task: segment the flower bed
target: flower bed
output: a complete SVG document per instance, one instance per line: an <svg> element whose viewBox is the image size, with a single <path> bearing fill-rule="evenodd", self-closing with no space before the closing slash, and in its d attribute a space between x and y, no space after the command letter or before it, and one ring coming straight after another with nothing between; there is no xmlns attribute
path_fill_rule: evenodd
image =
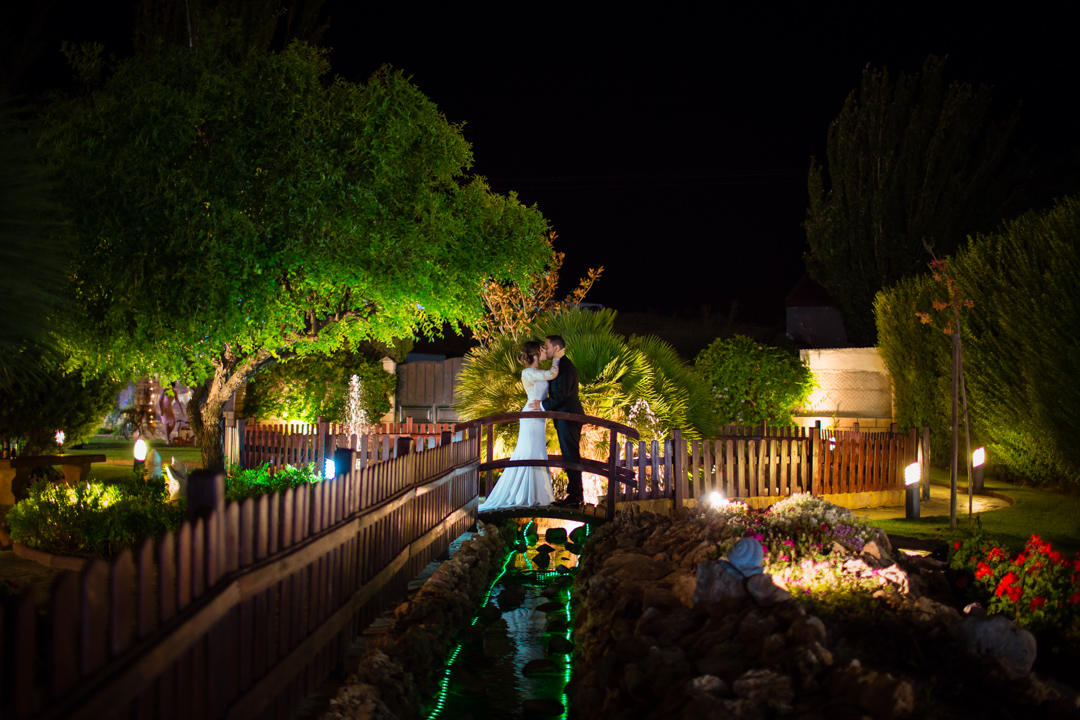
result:
<svg viewBox="0 0 1080 720"><path fill-rule="evenodd" d="M1080 552L1071 558L1053 549L1051 543L1042 541L1039 535L1032 535L1022 552L1013 555L977 534L967 540L954 542L950 554L950 567L957 571L956 585L973 599L983 602L990 613L1001 614L1032 630L1056 630L1075 642L1080 641Z"/></svg>

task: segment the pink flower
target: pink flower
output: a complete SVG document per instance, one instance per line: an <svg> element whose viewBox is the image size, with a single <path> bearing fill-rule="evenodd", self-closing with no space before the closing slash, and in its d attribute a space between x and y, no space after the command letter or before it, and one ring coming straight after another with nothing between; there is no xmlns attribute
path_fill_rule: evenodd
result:
<svg viewBox="0 0 1080 720"><path fill-rule="evenodd" d="M754 539L760 542L764 540L764 538L762 534L758 533L754 535L753 536Z"/></svg>

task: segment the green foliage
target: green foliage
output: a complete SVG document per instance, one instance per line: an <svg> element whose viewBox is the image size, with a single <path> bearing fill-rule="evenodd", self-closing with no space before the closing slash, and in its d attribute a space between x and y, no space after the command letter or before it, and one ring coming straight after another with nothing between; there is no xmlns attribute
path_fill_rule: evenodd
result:
<svg viewBox="0 0 1080 720"><path fill-rule="evenodd" d="M939 257L953 253L968 234L992 228L1007 210L1011 178L1002 169L1016 114L1001 128L987 121L991 90L944 80L944 61L929 57L920 76L900 74L893 82L886 70L864 69L860 88L849 95L839 116L829 127L827 156L828 188L821 168L812 158L809 176L809 205L805 226L811 251L807 264L812 276L829 290L840 306L849 337L854 343L874 343L873 299L878 290L923 270L930 259L929 245Z"/></svg>
<svg viewBox="0 0 1080 720"><path fill-rule="evenodd" d="M151 53L124 61L83 96L57 99L46 117L43 144L58 169L78 237L72 258L71 290L79 305L63 332L74 363L101 372L141 373L185 382L198 390L191 419L209 468L224 463L220 442L215 440L224 402L255 373L283 358L333 352L346 342L391 341L478 319L484 310L479 290L487 279L525 281L548 257L547 224L536 209L492 192L482 179L466 175L473 156L459 126L450 123L403 73L384 67L363 84L329 77L325 53L298 42L279 52L237 54L244 45L235 28L206 26L195 49L166 44Z"/></svg>
<svg viewBox="0 0 1080 720"><path fill-rule="evenodd" d="M226 500L239 502L249 498L282 491L322 481L323 477L313 463L303 466L285 466L272 475L269 472L269 463L256 468L245 470L237 466L230 467L226 480Z"/></svg>
<svg viewBox="0 0 1080 720"><path fill-rule="evenodd" d="M257 375L248 386L244 404L247 415L261 417L275 417L312 423L320 416L329 422L341 423L347 420L347 403L351 375L356 374L360 380L362 404L370 423L375 422L390 410L389 396L396 390L396 376L385 371L379 358L373 353L356 352L343 348L329 355L311 355L282 362Z"/></svg>
<svg viewBox="0 0 1080 720"><path fill-rule="evenodd" d="M40 481L31 485L28 499L19 502L8 512L7 519L13 540L52 553L82 557L110 557L126 547L133 547L146 537L157 537L168 531L177 529L184 519L185 511L183 504L167 504L164 483L158 480L147 480L144 473L135 472L127 482L108 485L96 482L73 486Z"/></svg>
<svg viewBox="0 0 1080 720"><path fill-rule="evenodd" d="M0 438L23 438L23 454L55 454L57 449L54 438L56 430L64 430L66 446L76 445L94 434L98 426L115 403L116 396L124 384L100 377L89 377L81 371L65 372L51 363L41 362L34 378L18 382L9 389L0 405Z"/></svg>
<svg viewBox="0 0 1080 720"><path fill-rule="evenodd" d="M976 533L967 540L954 542L950 554L950 567L959 571L958 585L979 601L985 603L990 613L1003 614L1021 625L1035 630L1048 629L1058 630L1075 640L1080 640L1080 552L1071 558L1053 549L1051 543L1042 541L1039 535L1032 535L1023 551L1014 556Z"/></svg>
<svg viewBox="0 0 1080 720"><path fill-rule="evenodd" d="M618 421L636 428L644 439L669 437L673 429L681 429L685 437L699 437L711 429L707 396L701 381L669 345L656 338L625 338L613 331L614 311L607 309L596 312L575 309L539 318L523 335L541 340L549 334L559 334L566 340L568 356L578 369L580 398L586 414ZM458 382L457 391L461 400L457 408L464 419L522 410L527 400L520 378L522 368L515 359L520 344L509 336L495 336L488 346L472 350ZM583 453L606 457L606 433L592 433L587 426L583 438ZM502 426L500 438L512 447L518 428L513 425ZM549 448L557 448L553 426L548 424Z"/></svg>
<svg viewBox="0 0 1080 720"><path fill-rule="evenodd" d="M987 446L990 461L1006 474L1036 482L1075 485L1080 475L1080 446L1074 441L1080 431L1080 385L1070 380L1080 375L1080 347L1075 339L1080 316L1080 198L1067 198L1048 211L1031 212L1005 225L1000 231L974 239L948 263L959 288L974 304L961 318L965 374L972 422L973 443ZM950 356L943 334L928 326L914 326L915 313L927 310L934 285L929 279L919 279L882 291L875 304L883 358L894 379L898 415L913 425L928 424L937 438L948 437Z"/></svg>
<svg viewBox="0 0 1080 720"><path fill-rule="evenodd" d="M695 366L711 390L711 408L715 423L721 426L729 424L754 425L764 422L770 425L793 425L792 412L805 404L815 386L813 375L806 363L780 349L759 343L748 337L737 335L728 339L719 338L697 356Z"/></svg>
<svg viewBox="0 0 1080 720"><path fill-rule="evenodd" d="M54 186L42 159L35 149L35 139L18 111L6 97L0 96L0 295L4 300L4 312L0 314L0 389L7 390L20 381L28 382L40 379L39 355L55 353L56 344L50 333L50 318L62 305L66 251L62 214L54 196Z"/></svg>

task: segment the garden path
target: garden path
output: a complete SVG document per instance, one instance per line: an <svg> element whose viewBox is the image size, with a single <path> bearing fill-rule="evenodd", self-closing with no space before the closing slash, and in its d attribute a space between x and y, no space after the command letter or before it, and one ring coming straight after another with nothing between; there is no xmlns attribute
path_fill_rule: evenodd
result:
<svg viewBox="0 0 1080 720"><path fill-rule="evenodd" d="M950 487L931 483L930 489L931 498L921 500L921 517L948 516L950 509ZM905 519L905 505L891 507L865 508L852 511L859 517L871 520L896 519ZM972 498L973 512L978 513L1009 507L1012 503L1002 498L985 495L976 495ZM968 503L966 488L958 488L957 515L967 515Z"/></svg>

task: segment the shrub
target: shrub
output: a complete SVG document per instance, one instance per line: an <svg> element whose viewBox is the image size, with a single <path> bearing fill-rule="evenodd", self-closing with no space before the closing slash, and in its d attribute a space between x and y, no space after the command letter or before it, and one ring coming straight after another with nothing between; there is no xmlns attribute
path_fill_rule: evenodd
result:
<svg viewBox="0 0 1080 720"><path fill-rule="evenodd" d="M1080 640L1080 552L1072 558L1054 550L1049 542L1043 542L1039 535L1032 535L1023 551L1014 556L977 534L967 540L954 542L950 555L950 567L961 572L956 583L986 605L989 612L1004 615L1033 630L1056 629L1076 640Z"/></svg>
<svg viewBox="0 0 1080 720"><path fill-rule="evenodd" d="M7 518L13 540L52 553L82 557L110 557L126 547L132 547L147 537L156 537L179 527L185 516L184 504L167 504L164 484L156 480L148 481L143 473L136 472L129 481L116 484L91 483L70 485L39 481L30 486L28 499L18 502L9 512Z"/></svg>
<svg viewBox="0 0 1080 720"><path fill-rule="evenodd" d="M1080 475L1080 445L1073 440L1080 432L1080 384L1070 381L1080 374L1080 355L1073 341L1080 314L1080 198L1066 198L1050 210L1028 213L992 234L973 239L948 264L962 293L973 300L973 307L961 315L964 361L974 443L987 446L991 461L1006 474L1042 483L1075 485ZM947 338L930 326L915 326L915 312L927 312L935 296L930 278L917 278L880 292L875 303L881 353L893 379L898 418L902 425L930 425L933 438L949 437L951 361Z"/></svg>
<svg viewBox="0 0 1080 720"><path fill-rule="evenodd" d="M269 471L269 462L257 468L245 470L237 466L230 467L226 480L226 500L239 502L248 498L282 491L292 488L321 481L323 479L314 463L299 467L285 466L272 475Z"/></svg>
<svg viewBox="0 0 1080 720"><path fill-rule="evenodd" d="M748 337L737 335L729 339L718 339L695 358L695 367L704 378L712 393L712 409L715 423L721 426L731 424L755 425L763 422L773 425L793 425L792 412L805 404L815 386L813 375L806 363L782 350L762 344Z"/></svg>

